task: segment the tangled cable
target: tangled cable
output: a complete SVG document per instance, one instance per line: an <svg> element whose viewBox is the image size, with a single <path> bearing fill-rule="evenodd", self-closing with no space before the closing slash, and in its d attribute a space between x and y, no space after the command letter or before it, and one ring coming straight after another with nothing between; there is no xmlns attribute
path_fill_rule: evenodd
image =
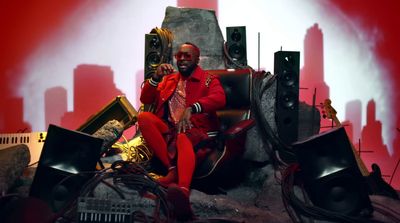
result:
<svg viewBox="0 0 400 223"><path fill-rule="evenodd" d="M121 156L122 156L124 160L130 161L144 166L149 165L150 160L153 156L153 152L148 147L144 139L138 130L137 129L137 133L131 140L127 140L123 135L124 142L118 142L116 143L111 147L119 149L122 153Z"/></svg>
<svg viewBox="0 0 400 223"><path fill-rule="evenodd" d="M138 164L133 162L120 160L113 163L110 168L104 169L95 173L93 177L86 181L79 193L79 195L75 197L71 203L57 214L57 218L62 218L67 221L75 218L78 207L78 202L84 200L90 200L90 198L94 198L95 190L101 183L113 191L119 196L104 200L108 201L112 200L123 201L134 208L143 207L142 204L137 204L138 200L154 202L153 214L149 214L141 210L133 210L130 214L131 222L141 222L146 223L150 222L157 223L167 223L172 222L171 216L172 216L166 197L166 189L161 186L149 175L145 169ZM139 198L132 199L132 196Z"/></svg>

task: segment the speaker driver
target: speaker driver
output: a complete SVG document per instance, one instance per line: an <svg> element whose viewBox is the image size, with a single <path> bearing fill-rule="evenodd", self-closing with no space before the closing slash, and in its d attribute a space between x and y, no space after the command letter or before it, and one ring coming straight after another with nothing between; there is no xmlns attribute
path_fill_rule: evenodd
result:
<svg viewBox="0 0 400 223"><path fill-rule="evenodd" d="M153 69L151 68L155 68L160 64L161 60L161 57L159 53L157 52L153 52L149 54L146 58L146 60L148 64L148 68Z"/></svg>
<svg viewBox="0 0 400 223"><path fill-rule="evenodd" d="M316 187L315 185L308 183L306 187L308 187L309 194L314 203L320 207L329 210L350 215L354 212L355 207L360 207L367 204L362 203L366 201L360 194L360 188L359 178L352 175L352 171L346 169L332 174L320 179L321 185L320 187Z"/></svg>
<svg viewBox="0 0 400 223"><path fill-rule="evenodd" d="M229 49L229 54L233 59L240 60L243 58L244 58L245 51L243 47L241 45L237 44L233 44Z"/></svg>
<svg viewBox="0 0 400 223"><path fill-rule="evenodd" d="M330 209L334 211L341 212L346 212L352 207L359 205L360 200L357 192L358 188L355 185L353 177L348 175L347 176L343 175L341 179L334 179L327 183L326 186L322 188L321 195L322 199L321 202L321 206L326 209Z"/></svg>
<svg viewBox="0 0 400 223"><path fill-rule="evenodd" d="M149 42L149 46L151 50L152 49L154 50L160 48L161 44L159 38L158 38L154 36L154 38L153 36Z"/></svg>
<svg viewBox="0 0 400 223"><path fill-rule="evenodd" d="M231 39L236 42L239 42L240 41L242 37L239 31L237 30L239 29L234 29L233 33L231 35Z"/></svg>
<svg viewBox="0 0 400 223"><path fill-rule="evenodd" d="M280 83L285 86L287 87L291 87L291 86L295 87L296 80L295 75L293 72L286 70L284 70L282 74L283 75L282 77L282 81Z"/></svg>
<svg viewBox="0 0 400 223"><path fill-rule="evenodd" d="M298 102L297 95L291 92L290 92L284 91L286 92L282 92L282 93L279 97L279 103L282 108L290 110L296 109L295 108Z"/></svg>
<svg viewBox="0 0 400 223"><path fill-rule="evenodd" d="M373 210L368 194L366 182L359 169L349 140L344 127L340 127L331 129L302 141L291 144L294 152L295 151L300 166L301 172L299 176L303 177L304 187L310 199L314 205L328 210L348 215L363 216L368 216Z"/></svg>

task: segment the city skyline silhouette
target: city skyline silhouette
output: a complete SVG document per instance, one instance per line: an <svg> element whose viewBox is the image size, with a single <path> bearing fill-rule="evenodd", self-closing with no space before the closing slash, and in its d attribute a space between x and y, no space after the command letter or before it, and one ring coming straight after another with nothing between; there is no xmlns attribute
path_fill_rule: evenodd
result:
<svg viewBox="0 0 400 223"><path fill-rule="evenodd" d="M359 155L366 165L370 172L372 163L378 164L381 169L384 179L388 182L392 181L392 185L396 188L400 188L400 179L394 178L397 176L395 170L396 164L400 158L399 149L399 143L393 143L393 149L394 153L391 155L383 141L382 132L382 123L376 119L376 108L374 100L370 99L367 105L366 125L362 126L362 106L360 101L355 100L346 102L346 109L345 120L342 120L342 123L345 127L347 134L355 147L360 149ZM299 100L311 105L315 104L317 106L323 103L325 99L330 99L329 94L330 87L326 84L324 79L323 40L323 32L318 26L318 24L315 24L307 30L304 41L304 65L300 72L300 88L305 89L300 91ZM332 120L325 118L321 118L321 126L320 133L334 127ZM397 134L394 142L400 142L399 134ZM323 111L320 106L321 115ZM314 96L314 91L317 94Z"/></svg>
<svg viewBox="0 0 400 223"><path fill-rule="evenodd" d="M78 127L91 115L97 111L117 94L122 94L124 93L117 89L113 80L112 68L105 65L88 65L81 64L76 66L78 67L82 65L103 67L104 77L96 77L92 76L85 80L73 79L77 81L73 86L74 96L74 110L70 112L66 110L67 98L67 89L55 86L55 87L47 90L44 97L45 103L45 108L46 126L50 123L58 123L62 126L74 129ZM382 125L381 121L376 119L376 102L371 98L366 107L366 124L362 125L362 114L363 106L360 101L353 100L346 103L346 109L345 120L341 120L345 126L348 134L356 148L360 148L360 155L370 170L371 163L375 162L379 164L382 170L385 180L389 182L392 178L392 184L395 188L399 188L400 174L393 175L394 169L400 157L400 141L399 132L394 129L395 137L392 142L388 142L393 148L393 154L389 153L387 147L389 146L384 144L382 136ZM316 89L316 96L315 105L319 105L323 100L330 97L330 88L335 88L341 86L329 86L325 83L324 76L323 37L323 29L322 31L316 22L306 33L304 40L304 51L302 55L304 58L304 65L301 69L300 80L300 87L308 88L305 90L300 90L300 100L307 102L307 104L312 104L314 89ZM31 124L23 120L23 113L24 109L36 109L34 108L23 108L23 100L30 100L26 98L21 98L15 95L13 89L19 83L18 79L6 73L2 78L6 85L0 89L0 93L4 100L0 101L0 129L1 133L26 132L32 131ZM331 120L323 119L321 125L326 129L332 124ZM99 95L92 95L99 89L106 89ZM139 87L142 83L131 83ZM185 4L184 1L178 1L178 4ZM98 88L94 88L95 84L99 84ZM137 71L137 75L142 71ZM1 64L3 69L5 65Z"/></svg>

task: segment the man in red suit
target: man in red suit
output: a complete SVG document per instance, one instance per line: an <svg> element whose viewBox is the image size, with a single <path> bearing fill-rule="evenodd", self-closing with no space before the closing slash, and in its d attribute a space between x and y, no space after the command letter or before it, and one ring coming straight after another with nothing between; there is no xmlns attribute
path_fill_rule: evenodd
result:
<svg viewBox="0 0 400 223"><path fill-rule="evenodd" d="M203 140L209 138L207 133L219 130L219 123L216 114L216 110L223 108L226 102L225 94L218 77L210 74L205 71L198 65L200 57L200 49L192 43L185 43L180 46L179 50L175 55L177 65L179 72L175 72L172 64L161 64L151 78L146 81L141 92L140 100L144 104L154 104L154 113L146 112L140 113L138 117L139 128L149 148L153 150L155 155L168 170L168 174L158 179L159 183L168 188L168 195L173 201L182 219L190 217L191 212L189 200L190 186L195 166L195 155L194 146Z"/></svg>

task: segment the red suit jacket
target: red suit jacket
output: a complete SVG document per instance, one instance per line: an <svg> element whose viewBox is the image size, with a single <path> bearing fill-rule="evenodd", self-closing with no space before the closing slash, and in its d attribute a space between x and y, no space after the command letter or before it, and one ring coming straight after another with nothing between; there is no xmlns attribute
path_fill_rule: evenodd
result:
<svg viewBox="0 0 400 223"><path fill-rule="evenodd" d="M216 110L223 108L226 102L225 93L222 87L218 76L212 75L197 66L191 76L187 79L186 86L186 107L189 107L196 103L200 104L201 108L201 113L192 113L191 121L194 127L207 131L212 131L219 130L219 123L216 114ZM155 104L155 110L154 112L158 117L163 118L165 105L173 94L177 86L181 74L179 72L164 76L163 80L159 83L157 87L152 86L149 82L149 80L144 84L140 99L143 104Z"/></svg>

